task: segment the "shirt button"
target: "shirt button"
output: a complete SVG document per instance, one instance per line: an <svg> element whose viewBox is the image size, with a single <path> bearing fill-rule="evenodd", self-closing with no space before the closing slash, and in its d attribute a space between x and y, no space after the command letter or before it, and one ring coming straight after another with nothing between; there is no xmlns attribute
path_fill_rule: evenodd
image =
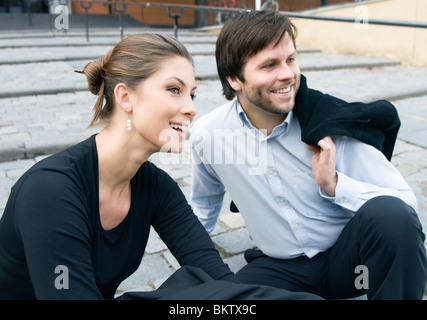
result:
<svg viewBox="0 0 427 320"><path fill-rule="evenodd" d="M344 203L346 200L343 198L342 197L339 201L340 203Z"/></svg>
<svg viewBox="0 0 427 320"><path fill-rule="evenodd" d="M270 170L269 173L270 175L274 175L275 172L272 170Z"/></svg>
<svg viewBox="0 0 427 320"><path fill-rule="evenodd" d="M284 204L285 200L284 198L280 198L279 200L282 204L283 202Z"/></svg>
<svg viewBox="0 0 427 320"><path fill-rule="evenodd" d="M264 140L263 139L262 144L266 145L264 144L267 144L267 140Z"/></svg>
<svg viewBox="0 0 427 320"><path fill-rule="evenodd" d="M306 247L305 250L307 252L308 252L312 249L310 247Z"/></svg>
<svg viewBox="0 0 427 320"><path fill-rule="evenodd" d="M299 228L299 224L295 224L294 227L294 229L298 229Z"/></svg>

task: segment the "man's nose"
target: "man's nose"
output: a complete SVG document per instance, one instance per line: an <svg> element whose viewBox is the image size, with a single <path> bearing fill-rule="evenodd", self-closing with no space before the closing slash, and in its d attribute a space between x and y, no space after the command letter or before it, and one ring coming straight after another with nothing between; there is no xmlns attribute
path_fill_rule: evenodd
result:
<svg viewBox="0 0 427 320"><path fill-rule="evenodd" d="M278 75L277 74L278 80L286 80L291 79L295 77L295 74L285 60L284 62L280 64L280 67Z"/></svg>

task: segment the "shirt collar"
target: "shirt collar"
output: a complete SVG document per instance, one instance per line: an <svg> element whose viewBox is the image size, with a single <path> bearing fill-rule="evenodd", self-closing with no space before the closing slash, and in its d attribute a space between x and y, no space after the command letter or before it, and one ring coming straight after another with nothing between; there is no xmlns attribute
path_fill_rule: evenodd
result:
<svg viewBox="0 0 427 320"><path fill-rule="evenodd" d="M293 111L291 110L288 114L285 120L279 125L274 128L272 132L268 138L274 138L282 134L285 134L289 128L291 124L293 116ZM243 127L245 127L258 130L252 124L248 118L241 105L238 100L237 98L235 101L235 109Z"/></svg>

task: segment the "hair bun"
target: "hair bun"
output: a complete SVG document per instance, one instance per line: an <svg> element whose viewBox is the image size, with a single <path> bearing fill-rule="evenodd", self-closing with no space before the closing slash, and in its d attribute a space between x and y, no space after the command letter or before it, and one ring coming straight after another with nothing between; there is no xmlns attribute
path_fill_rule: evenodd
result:
<svg viewBox="0 0 427 320"><path fill-rule="evenodd" d="M100 58L99 61L90 62L84 67L83 72L86 75L88 83L88 87L89 91L95 95L99 95L101 88L103 88L103 84L105 76L105 66L111 56L111 51L106 55Z"/></svg>
<svg viewBox="0 0 427 320"><path fill-rule="evenodd" d="M91 93L95 95L98 95L101 87L103 83L105 74L100 62L94 61L96 62L91 62L87 64L83 70L83 73L86 75L88 83L88 88Z"/></svg>

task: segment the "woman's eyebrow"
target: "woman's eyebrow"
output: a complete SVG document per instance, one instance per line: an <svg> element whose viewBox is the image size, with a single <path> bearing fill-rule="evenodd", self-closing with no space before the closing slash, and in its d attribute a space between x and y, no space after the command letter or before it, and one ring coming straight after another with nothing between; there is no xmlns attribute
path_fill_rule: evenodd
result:
<svg viewBox="0 0 427 320"><path fill-rule="evenodd" d="M166 80L174 79L178 81L181 85L186 86L185 82L181 79L177 77L171 77Z"/></svg>
<svg viewBox="0 0 427 320"><path fill-rule="evenodd" d="M178 81L179 83L185 87L186 85L186 83L181 79L177 77L171 77L166 80L174 79ZM197 89L197 86L196 86L191 89L193 90Z"/></svg>

